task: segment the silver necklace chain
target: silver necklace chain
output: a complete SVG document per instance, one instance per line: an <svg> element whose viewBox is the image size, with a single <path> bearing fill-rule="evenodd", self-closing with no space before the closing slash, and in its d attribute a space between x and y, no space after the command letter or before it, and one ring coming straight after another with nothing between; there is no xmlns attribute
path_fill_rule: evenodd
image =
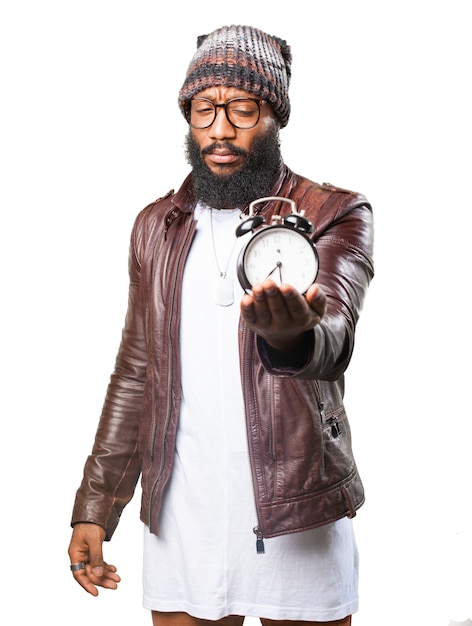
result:
<svg viewBox="0 0 472 626"><path fill-rule="evenodd" d="M233 244L231 248L227 263L224 271L221 269L217 253L214 235L213 220L213 209L210 209L210 218L211 232L213 251L216 264L218 270L221 277L226 278L229 267L234 250L237 240L236 236L235 236Z"/></svg>
<svg viewBox="0 0 472 626"><path fill-rule="evenodd" d="M214 281L213 291L215 303L220 306L231 306L234 302L234 286L232 277L227 275L232 256L236 245L237 240L236 233L224 271L221 267L218 258L215 241L213 222L213 209L210 207L210 221L213 252L217 268L220 276Z"/></svg>

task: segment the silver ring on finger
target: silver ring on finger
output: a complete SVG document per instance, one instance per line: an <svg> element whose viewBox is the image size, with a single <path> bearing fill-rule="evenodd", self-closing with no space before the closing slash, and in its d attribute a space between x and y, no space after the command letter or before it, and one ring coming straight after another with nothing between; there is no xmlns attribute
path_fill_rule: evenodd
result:
<svg viewBox="0 0 472 626"><path fill-rule="evenodd" d="M72 564L70 566L71 571L74 572L84 569L85 569L86 565L86 563L84 562L80 562Z"/></svg>

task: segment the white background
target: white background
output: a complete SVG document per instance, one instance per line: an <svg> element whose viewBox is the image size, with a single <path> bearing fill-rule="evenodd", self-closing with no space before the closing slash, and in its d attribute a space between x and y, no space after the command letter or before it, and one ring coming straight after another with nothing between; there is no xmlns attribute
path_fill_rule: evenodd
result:
<svg viewBox="0 0 472 626"><path fill-rule="evenodd" d="M367 502L355 520L361 556L361 608L353 623L357 626L438 626L472 617L470 419L471 348L470 311L471 40L467 1L266 1L207 2L3 0L0 11L0 51L1 363L1 624L40 623L55 626L112 623L116 626L150 624L150 614L141 607L141 525L138 519L138 496L126 510L112 542L105 547L107 560L118 565L123 580L119 590L91 598L77 586L69 572L67 550L72 502L92 441L119 339L126 306L128 240L134 217L148 202L179 186L187 171L182 149L186 126L175 102L198 35L228 23L247 23L288 40L293 50L292 119L281 135L285 161L298 173L365 193L374 206L376 223L376 273L359 326L355 356L348 372L346 402L354 434L355 451L367 492Z"/></svg>

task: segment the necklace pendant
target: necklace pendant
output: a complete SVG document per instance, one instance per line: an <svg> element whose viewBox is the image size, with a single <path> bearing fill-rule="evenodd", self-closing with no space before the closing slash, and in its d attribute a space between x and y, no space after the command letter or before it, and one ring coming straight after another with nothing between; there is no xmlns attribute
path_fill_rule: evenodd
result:
<svg viewBox="0 0 472 626"><path fill-rule="evenodd" d="M214 301L216 305L223 306L231 306L234 302L234 286L232 278L223 273L215 279L214 286Z"/></svg>

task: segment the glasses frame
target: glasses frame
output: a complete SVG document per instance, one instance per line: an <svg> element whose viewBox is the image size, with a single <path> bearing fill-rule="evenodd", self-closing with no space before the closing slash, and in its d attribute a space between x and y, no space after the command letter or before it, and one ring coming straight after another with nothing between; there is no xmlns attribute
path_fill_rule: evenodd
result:
<svg viewBox="0 0 472 626"><path fill-rule="evenodd" d="M193 98L188 101L184 101L181 103L185 113L185 118L191 127L198 130L203 130L211 127L216 119L218 110L220 108L224 108L226 118L231 125L236 128L242 130L248 130L254 128L260 120L261 108L267 101L261 98L255 98L241 97L233 98L224 103L216 103L210 99L201 97L203 98ZM255 102L258 106L258 115L255 123L247 127L242 127L235 124L230 120L227 107L230 104L238 101L250 101ZM214 116L211 122L205 126L196 126L190 122L191 114L191 103L194 101L210 103L214 108Z"/></svg>

